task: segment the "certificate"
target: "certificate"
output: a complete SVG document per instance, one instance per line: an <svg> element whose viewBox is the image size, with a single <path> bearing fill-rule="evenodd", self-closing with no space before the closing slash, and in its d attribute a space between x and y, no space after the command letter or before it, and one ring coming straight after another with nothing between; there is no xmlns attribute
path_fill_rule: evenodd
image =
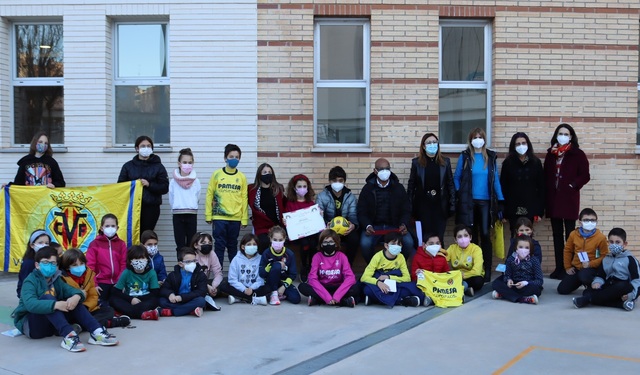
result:
<svg viewBox="0 0 640 375"><path fill-rule="evenodd" d="M295 211L286 213L283 216L285 220L288 236L290 240L294 240L318 233L325 229L326 225L323 218L320 213L319 205L313 205L313 206Z"/></svg>

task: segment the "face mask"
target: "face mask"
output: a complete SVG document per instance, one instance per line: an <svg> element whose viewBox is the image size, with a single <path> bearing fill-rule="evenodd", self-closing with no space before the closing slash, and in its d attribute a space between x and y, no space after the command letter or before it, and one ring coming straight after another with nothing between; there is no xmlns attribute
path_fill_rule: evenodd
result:
<svg viewBox="0 0 640 375"><path fill-rule="evenodd" d="M252 256L256 254L258 250L258 246L256 245L246 245L245 248L245 254Z"/></svg>
<svg viewBox="0 0 640 375"><path fill-rule="evenodd" d="M595 229L597 225L597 222L582 222L582 228L586 231L591 231Z"/></svg>
<svg viewBox="0 0 640 375"><path fill-rule="evenodd" d="M396 256L401 253L402 247L401 245L391 244L389 244L388 247L388 251L394 256Z"/></svg>
<svg viewBox="0 0 640 375"><path fill-rule="evenodd" d="M485 140L481 138L474 138L471 142L471 143L473 147L478 149L482 148L485 144Z"/></svg>
<svg viewBox="0 0 640 375"><path fill-rule="evenodd" d="M440 245L436 244L432 245L430 245L426 246L425 250L432 256L435 257L439 251L441 247Z"/></svg>
<svg viewBox="0 0 640 375"><path fill-rule="evenodd" d="M138 154L142 157L146 158L148 157L153 153L153 149L150 147L140 147L138 151Z"/></svg>
<svg viewBox="0 0 640 375"><path fill-rule="evenodd" d="M425 148L426 153L430 155L434 155L437 153L438 149L438 145L437 143L435 144L427 144Z"/></svg>
<svg viewBox="0 0 640 375"><path fill-rule="evenodd" d="M528 150L528 145L519 145L515 147L516 152L521 155L525 155Z"/></svg>
<svg viewBox="0 0 640 375"><path fill-rule="evenodd" d="M274 250L279 251L284 247L284 241L271 241L271 246Z"/></svg>
<svg viewBox="0 0 640 375"><path fill-rule="evenodd" d="M203 255L207 255L212 251L213 247L213 245L211 244L202 244L200 247L200 251Z"/></svg>
<svg viewBox="0 0 640 375"><path fill-rule="evenodd" d="M152 258L158 253L158 249L157 245L149 245L151 246L146 246L147 251L151 258L152 256Z"/></svg>
<svg viewBox="0 0 640 375"><path fill-rule="evenodd" d="M333 191L338 192L339 192L344 188L344 184L340 182L334 182L330 184Z"/></svg>
<svg viewBox="0 0 640 375"><path fill-rule="evenodd" d="M43 248L44 247L49 245L46 244L34 244L34 251L36 252Z"/></svg>
<svg viewBox="0 0 640 375"><path fill-rule="evenodd" d="M380 180L382 181L386 181L390 178L391 172L390 170L384 169L385 170L380 170L377 175Z"/></svg>
<svg viewBox="0 0 640 375"><path fill-rule="evenodd" d="M187 271L189 273L193 273L195 271L196 267L197 264L194 262L186 264L184 266L185 271Z"/></svg>
<svg viewBox="0 0 640 375"><path fill-rule="evenodd" d="M191 164L180 164L180 167L181 171L185 174L189 174L191 173L193 169L193 165Z"/></svg>
<svg viewBox="0 0 640 375"><path fill-rule="evenodd" d="M85 273L86 269L86 265L82 265L70 267L70 273L75 276L78 277L82 276Z"/></svg>
<svg viewBox="0 0 640 375"><path fill-rule="evenodd" d="M462 248L464 249L469 246L470 242L471 241L469 237L461 237L463 238L459 238L456 240L458 245Z"/></svg>
<svg viewBox="0 0 640 375"><path fill-rule="evenodd" d="M103 232L105 235L106 236L110 238L114 236L116 234L117 230L117 228L113 227L106 227L108 228L103 228Z"/></svg>
<svg viewBox="0 0 640 375"><path fill-rule="evenodd" d="M616 256L624 251L624 249L623 245L615 244L609 244L609 252L614 256Z"/></svg>
<svg viewBox="0 0 640 375"><path fill-rule="evenodd" d="M36 146L36 150L39 154L40 153L44 154L48 148L47 144L41 143L37 143Z"/></svg>
<svg viewBox="0 0 640 375"><path fill-rule="evenodd" d="M51 264L44 264L40 263L40 271L43 276L47 278L51 277L56 273L57 269L57 265Z"/></svg>
<svg viewBox="0 0 640 375"><path fill-rule="evenodd" d="M297 196L302 197L303 197L307 194L308 190L307 188L296 188L296 192Z"/></svg>
<svg viewBox="0 0 640 375"><path fill-rule="evenodd" d="M570 136L564 135L559 135L558 134L557 139L558 144L563 145L564 145L568 144L570 140Z"/></svg>
<svg viewBox="0 0 640 375"><path fill-rule="evenodd" d="M131 264L134 270L139 271L143 271L146 267L148 263L149 262L145 259L135 259L131 261Z"/></svg>
<svg viewBox="0 0 640 375"><path fill-rule="evenodd" d="M273 179L273 174L264 174L266 175L261 175L260 178L261 182L265 183L266 184L271 184L271 183Z"/></svg>
<svg viewBox="0 0 640 375"><path fill-rule="evenodd" d="M322 244L321 248L323 253L326 255L331 255L335 253L336 249L336 244L334 243L330 243L326 244Z"/></svg>
<svg viewBox="0 0 640 375"><path fill-rule="evenodd" d="M521 259L525 259L530 253L530 249L524 248L519 248L515 250L520 260Z"/></svg>
<svg viewBox="0 0 640 375"><path fill-rule="evenodd" d="M240 160L238 159L227 159L227 164L230 168L235 169L239 163Z"/></svg>

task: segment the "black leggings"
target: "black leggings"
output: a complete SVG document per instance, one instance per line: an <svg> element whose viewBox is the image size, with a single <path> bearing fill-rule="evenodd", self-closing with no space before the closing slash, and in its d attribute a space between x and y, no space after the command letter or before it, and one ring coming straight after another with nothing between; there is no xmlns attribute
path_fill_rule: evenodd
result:
<svg viewBox="0 0 640 375"><path fill-rule="evenodd" d="M243 292L238 290L234 287L229 284L228 281L224 281L218 286L219 291L238 298L246 302L251 303L253 295L248 295ZM256 296L260 297L265 296L271 292L269 288L265 285L263 285L257 289L253 291Z"/></svg>
<svg viewBox="0 0 640 375"><path fill-rule="evenodd" d="M490 223L490 201L486 200L473 200L473 208L474 224L472 228L472 232L473 242L477 244L481 247L483 256L483 263L485 274L485 278L490 278L492 270L493 251L490 233L490 227L492 223Z"/></svg>
<svg viewBox="0 0 640 375"><path fill-rule="evenodd" d="M110 304L116 311L120 313L128 316L133 319L140 319L143 312L155 309L159 306L159 302L158 298L152 295L149 295L141 297L136 297L142 301L136 305L132 305L131 302L117 295L112 295L110 300Z"/></svg>
<svg viewBox="0 0 640 375"><path fill-rule="evenodd" d="M568 219L561 219L551 218L552 233L554 246L555 267L555 271L560 271L564 270L564 265L563 254L564 250L565 242L568 238L571 232L575 229L575 225L576 221Z"/></svg>

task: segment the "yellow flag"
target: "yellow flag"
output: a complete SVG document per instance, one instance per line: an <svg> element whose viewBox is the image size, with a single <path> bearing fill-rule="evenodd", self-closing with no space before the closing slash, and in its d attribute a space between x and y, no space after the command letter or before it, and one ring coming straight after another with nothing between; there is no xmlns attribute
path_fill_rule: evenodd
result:
<svg viewBox="0 0 640 375"><path fill-rule="evenodd" d="M52 240L60 244L64 249L77 248L85 251L98 234L102 216L112 212L118 219L118 236L130 246L139 239L140 213L142 197L142 186L138 181L96 186L49 189L43 186L24 186L12 185L2 188L0 199L0 244L2 248L0 259L4 272L19 272L21 261L28 244L29 236L34 230L41 229L45 230Z"/></svg>

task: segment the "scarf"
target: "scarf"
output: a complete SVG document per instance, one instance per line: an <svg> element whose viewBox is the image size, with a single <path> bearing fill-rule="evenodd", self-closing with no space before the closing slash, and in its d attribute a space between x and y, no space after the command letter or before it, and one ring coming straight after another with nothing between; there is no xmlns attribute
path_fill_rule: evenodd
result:
<svg viewBox="0 0 640 375"><path fill-rule="evenodd" d="M571 147L571 143L567 143L566 145L561 146L557 143L552 147L551 152L552 154L557 156L556 162L555 164L556 168L555 175L555 187L558 188L561 165L563 160L564 155Z"/></svg>
<svg viewBox="0 0 640 375"><path fill-rule="evenodd" d="M82 276L78 277L70 273L69 274L70 278L77 283L80 288L84 287L85 276L86 272Z"/></svg>
<svg viewBox="0 0 640 375"><path fill-rule="evenodd" d="M586 239L592 236L596 233L596 229L593 230L589 232L587 232L581 227L578 228L578 229L581 236Z"/></svg>
<svg viewBox="0 0 640 375"><path fill-rule="evenodd" d="M258 185L257 189L255 201L254 206L258 211L267 216L266 212L262 209L260 204L261 198L261 187L259 186ZM279 220L280 218L280 214L279 209L275 195L274 196L275 206L276 216Z"/></svg>
<svg viewBox="0 0 640 375"><path fill-rule="evenodd" d="M175 169L173 175L175 181L184 189L189 189L195 181L196 177L195 171L193 171L187 176L181 176L179 170L180 169Z"/></svg>

